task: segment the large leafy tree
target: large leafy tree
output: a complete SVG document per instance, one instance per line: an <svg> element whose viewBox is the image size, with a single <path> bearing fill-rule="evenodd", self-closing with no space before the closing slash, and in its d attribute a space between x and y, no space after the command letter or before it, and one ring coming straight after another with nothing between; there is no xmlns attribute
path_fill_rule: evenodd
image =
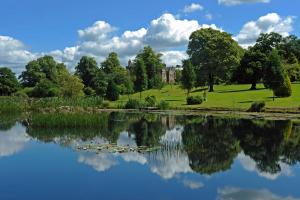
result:
<svg viewBox="0 0 300 200"><path fill-rule="evenodd" d="M93 85L93 80L96 76L98 73L99 69L96 61L93 57L83 56L80 60L78 64L75 68L76 72L75 74L80 77L83 81L84 85L87 87L92 87Z"/></svg>
<svg viewBox="0 0 300 200"><path fill-rule="evenodd" d="M196 31L191 34L187 52L192 62L192 64L198 68L197 72L197 76L206 77L208 81L209 85L209 90L210 92L214 91L214 84L216 79L229 80L232 71L238 64L243 50L239 46L236 41L233 40L230 34L209 28L201 29Z"/></svg>
<svg viewBox="0 0 300 200"><path fill-rule="evenodd" d="M146 46L137 56L136 58L143 61L145 66L148 80L148 89L157 88L159 88L161 85L162 80L161 79L161 71L165 65L162 61L161 58L162 55L158 53L155 52L150 46Z"/></svg>
<svg viewBox="0 0 300 200"><path fill-rule="evenodd" d="M58 79L58 85L60 89L60 94L62 97L69 98L74 98L78 97L83 96L83 92L84 84L83 84L81 79L75 75L70 74L68 71L63 71L59 74Z"/></svg>
<svg viewBox="0 0 300 200"><path fill-rule="evenodd" d="M263 77L264 67L267 61L267 56L263 53L258 50L253 49L255 48L250 48L250 49L246 51L235 73L233 78L239 82L240 83L248 83L252 84L251 89L252 90L256 90L256 85Z"/></svg>
<svg viewBox="0 0 300 200"><path fill-rule="evenodd" d="M119 60L117 53L113 52L109 54L105 61L101 63L101 66L105 73L110 74L114 73L116 70L122 67Z"/></svg>
<svg viewBox="0 0 300 200"><path fill-rule="evenodd" d="M193 87L194 87L196 76L194 69L190 61L191 60L187 60L183 61L183 69L182 74L181 81L183 88L187 90L187 94L188 96L190 92Z"/></svg>
<svg viewBox="0 0 300 200"><path fill-rule="evenodd" d="M15 75L9 68L3 67L4 68L0 68L0 96L3 96L10 95L18 90L19 86L18 80L16 79Z"/></svg>
<svg viewBox="0 0 300 200"><path fill-rule="evenodd" d="M146 90L148 85L147 73L146 70L145 65L142 59L136 59L135 62L134 66L135 70L135 80L134 85L135 91L140 92L140 98L141 100L142 91Z"/></svg>

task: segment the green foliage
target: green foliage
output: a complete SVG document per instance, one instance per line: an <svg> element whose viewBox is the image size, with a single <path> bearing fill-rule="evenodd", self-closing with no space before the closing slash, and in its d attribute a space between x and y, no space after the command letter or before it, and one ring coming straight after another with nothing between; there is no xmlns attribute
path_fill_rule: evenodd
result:
<svg viewBox="0 0 300 200"><path fill-rule="evenodd" d="M94 86L93 79L96 77L99 70L96 60L94 58L86 56L83 56L80 60L78 64L75 68L76 72L75 74L81 78L83 82L86 87L90 87L94 89L96 89L92 86Z"/></svg>
<svg viewBox="0 0 300 200"><path fill-rule="evenodd" d="M149 107L154 107L155 106L157 101L156 102L156 97L154 96L147 96L145 99L146 106Z"/></svg>
<svg viewBox="0 0 300 200"><path fill-rule="evenodd" d="M158 75L162 72L161 71L165 65L162 61L161 58L162 55L155 52L154 51L150 46L146 46L136 57L136 60L140 60L144 63L147 77L147 88L149 89L156 88L160 88L161 86L161 81L162 83L161 76ZM136 76L139 76L138 72L137 74L136 72ZM137 79L139 78L137 77L136 77Z"/></svg>
<svg viewBox="0 0 300 200"><path fill-rule="evenodd" d="M281 59L279 55L278 56L278 51L275 50L274 49L269 57L265 71L264 78L264 85L268 88L272 89L273 90L275 95L279 97L288 97L292 95L290 79L289 78L283 67Z"/></svg>
<svg viewBox="0 0 300 200"><path fill-rule="evenodd" d="M188 96L191 90L194 86L196 77L196 75L194 71L194 69L190 61L191 60L186 60L184 61L183 62L183 69L182 74L181 81L183 88L187 90L187 92Z"/></svg>
<svg viewBox="0 0 300 200"><path fill-rule="evenodd" d="M159 110L166 110L170 108L170 105L167 101L161 100L158 105Z"/></svg>
<svg viewBox="0 0 300 200"><path fill-rule="evenodd" d="M108 84L106 80L105 74L101 71L100 70L95 74L94 75L94 76L91 81L91 88L95 90L95 91L98 96L105 97L107 89Z"/></svg>
<svg viewBox="0 0 300 200"><path fill-rule="evenodd" d="M147 89L148 87L148 81L145 65L143 60L139 59L135 60L135 77L134 87L135 85L135 91L140 92L141 92Z"/></svg>
<svg viewBox="0 0 300 200"><path fill-rule="evenodd" d="M34 88L31 93L31 97L36 97L40 98L49 97L55 97L60 95L60 91L59 90L56 86L56 85L51 82L50 80L46 79L42 80L41 80Z"/></svg>
<svg viewBox="0 0 300 200"><path fill-rule="evenodd" d="M14 73L8 68L7 68L3 67L5 68L0 68L0 96L8 96L17 91L19 88L20 87L17 79L16 78Z"/></svg>
<svg viewBox="0 0 300 200"><path fill-rule="evenodd" d="M296 61L292 63L284 63L284 67L289 77L291 82L300 81L300 65L298 61Z"/></svg>
<svg viewBox="0 0 300 200"><path fill-rule="evenodd" d="M67 70L65 65L61 63L57 63L52 56L44 56L30 62L26 65L26 70L20 75L21 83L24 87L34 87L40 82L45 79L46 79L54 83L58 82L57 81L58 75L61 71L65 71Z"/></svg>
<svg viewBox="0 0 300 200"><path fill-rule="evenodd" d="M130 99L126 102L125 107L125 109L140 109L142 106L141 102L135 99Z"/></svg>
<svg viewBox="0 0 300 200"><path fill-rule="evenodd" d="M117 101L119 98L119 93L118 88L114 81L112 80L110 80L108 84L107 90L106 93L106 98L111 101Z"/></svg>
<svg viewBox="0 0 300 200"><path fill-rule="evenodd" d="M255 102L251 104L251 106L248 110L248 112L264 112L265 110L266 103L262 101L258 101L260 102Z"/></svg>
<svg viewBox="0 0 300 200"><path fill-rule="evenodd" d="M252 89L256 89L256 84L263 78L264 68L265 65L267 61L267 59L266 55L260 52L260 51L253 48L250 48L250 49L246 51L242 59L241 60L240 64L234 74L234 75L233 79L237 81L239 83L247 84L248 83L252 84L251 90Z"/></svg>
<svg viewBox="0 0 300 200"><path fill-rule="evenodd" d="M58 79L58 84L60 91L60 95L65 98L76 98L84 95L83 92L84 84L83 84L81 79L74 75L72 75L67 71L63 73L61 73L59 74Z"/></svg>
<svg viewBox="0 0 300 200"><path fill-rule="evenodd" d="M197 76L201 77L205 77L208 82L210 86L210 91L214 91L213 86L217 77L225 81L230 80L231 73L238 65L241 56L243 52L242 48L232 38L230 34L209 28L197 30L191 34L187 52L192 62L193 66L197 66ZM197 78L199 84L199 78Z"/></svg>
<svg viewBox="0 0 300 200"><path fill-rule="evenodd" d="M90 87L85 87L83 90L84 94L87 96L92 96L96 95L96 94L95 90Z"/></svg>
<svg viewBox="0 0 300 200"><path fill-rule="evenodd" d="M203 97L201 96L189 96L188 98L187 96L186 102L187 100L187 105L198 105L203 103Z"/></svg>
<svg viewBox="0 0 300 200"><path fill-rule="evenodd" d="M6 113L4 114L11 113L16 113L20 112L25 111L28 105L27 99L22 98L18 97L0 97L0 113Z"/></svg>
<svg viewBox="0 0 300 200"><path fill-rule="evenodd" d="M113 52L109 54L105 61L101 63L101 66L103 70L106 74L111 74L115 72L118 68L121 68L121 66L117 53Z"/></svg>
<svg viewBox="0 0 300 200"><path fill-rule="evenodd" d="M274 95L278 97L290 97L292 94L292 88L290 80L287 74L285 74L284 80L283 84L278 87L279 88L274 89Z"/></svg>

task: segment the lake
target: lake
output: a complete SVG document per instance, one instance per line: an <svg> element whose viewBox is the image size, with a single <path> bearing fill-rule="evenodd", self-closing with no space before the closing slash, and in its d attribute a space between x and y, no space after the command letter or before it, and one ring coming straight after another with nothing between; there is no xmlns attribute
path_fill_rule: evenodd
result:
<svg viewBox="0 0 300 200"><path fill-rule="evenodd" d="M85 199L91 200L98 199L161 200L193 199L218 200L295 200L300 199L299 185L300 181L300 123L296 121L280 121L257 119L253 120L228 117L221 117L186 115L152 114L114 112L112 113L101 113L101 126L91 127L61 126L35 126L33 122L25 123L24 118L17 115L1 115L0 122L0 200L39 199L70 199L74 200ZM107 149L103 151L81 147L85 146L113 145L126 148L138 149L140 147L158 147L150 151L133 150L122 152Z"/></svg>

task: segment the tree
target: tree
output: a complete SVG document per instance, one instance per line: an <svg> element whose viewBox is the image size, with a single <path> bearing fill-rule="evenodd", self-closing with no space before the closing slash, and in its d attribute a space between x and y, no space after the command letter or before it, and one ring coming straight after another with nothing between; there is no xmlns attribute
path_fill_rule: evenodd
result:
<svg viewBox="0 0 300 200"><path fill-rule="evenodd" d="M34 87L31 93L31 96L34 97L40 98L51 97L55 97L60 95L60 91L54 83L47 79L43 79Z"/></svg>
<svg viewBox="0 0 300 200"><path fill-rule="evenodd" d="M191 90L194 86L195 81L196 77L196 75L194 71L193 67L190 61L191 60L187 60L183 61L183 69L182 74L181 81L183 88L187 90L187 96L189 95Z"/></svg>
<svg viewBox="0 0 300 200"><path fill-rule="evenodd" d="M110 74L114 73L117 69L122 67L119 60L117 53L113 52L109 54L109 55L105 61L101 63L101 66L103 70L106 74Z"/></svg>
<svg viewBox="0 0 300 200"><path fill-rule="evenodd" d="M240 83L248 83L252 84L251 89L252 90L256 90L256 85L263 77L263 75L264 67L267 61L267 59L266 55L262 53L258 50L253 49L255 48L250 48L250 49L246 51L235 73L234 74L234 79L238 81Z"/></svg>
<svg viewBox="0 0 300 200"><path fill-rule="evenodd" d="M142 91L146 90L148 85L147 79L147 75L145 65L142 59L136 59L135 62L135 81L134 83L135 91L140 92L140 98L141 100L142 92Z"/></svg>
<svg viewBox="0 0 300 200"><path fill-rule="evenodd" d="M273 50L271 54L268 59L268 60L264 74L264 84L266 88L268 88L272 89L275 95L279 97L286 97L291 96L291 85L290 80L285 71L283 67L282 62L277 50Z"/></svg>
<svg viewBox="0 0 300 200"><path fill-rule="evenodd" d="M254 44L254 49L257 50L258 50L263 53L269 55L271 54L273 49L279 49L280 45L283 43L283 38L280 34L273 32L269 33L264 33L260 34L259 38L257 40L255 46Z"/></svg>
<svg viewBox="0 0 300 200"><path fill-rule="evenodd" d="M21 79L21 83L23 87L33 87L37 85L41 80L46 78L45 72L44 74L42 71L40 65L38 61L34 60L35 61L31 61L25 66L26 70L23 72L22 73L19 78Z"/></svg>
<svg viewBox="0 0 300 200"><path fill-rule="evenodd" d="M162 83L161 76L161 71L165 65L162 61L161 58L162 55L155 52L154 51L150 46L146 46L137 56L136 58L142 60L144 63L146 70L148 81L148 89L157 88L161 87Z"/></svg>
<svg viewBox="0 0 300 200"><path fill-rule="evenodd" d="M72 75L67 71L64 73L60 73L59 77L58 78L58 83L60 90L60 94L62 97L69 98L74 98L78 97L83 96L83 92L84 84L83 84L81 79L78 77L74 75Z"/></svg>
<svg viewBox="0 0 300 200"><path fill-rule="evenodd" d="M0 96L10 95L18 90L19 86L18 80L16 79L15 75L9 68L3 67L4 68L0 68Z"/></svg>
<svg viewBox="0 0 300 200"><path fill-rule="evenodd" d="M88 87L92 87L94 90L93 85L93 80L96 76L99 70L96 60L94 58L86 56L83 56L80 60L77 66L75 67L76 71L75 75L76 75L82 79L85 86Z"/></svg>
<svg viewBox="0 0 300 200"><path fill-rule="evenodd" d="M41 57L36 60L30 61L26 66L26 70L20 75L21 83L23 87L34 87L42 80L46 79L52 82L53 83L57 83L58 79L58 74L62 71L67 71L66 66L62 63L57 63L52 56L44 56L42 57Z"/></svg>
<svg viewBox="0 0 300 200"><path fill-rule="evenodd" d="M96 95L103 97L106 95L107 85L107 80L103 71L102 70L98 70L93 76L90 84L92 85L90 86L94 91L95 89Z"/></svg>
<svg viewBox="0 0 300 200"><path fill-rule="evenodd" d="M111 101L117 101L119 98L119 93L118 88L114 81L113 80L109 80L106 93L106 98Z"/></svg>
<svg viewBox="0 0 300 200"><path fill-rule="evenodd" d="M230 75L233 70L238 64L243 51L239 46L236 41L233 40L230 34L209 28L197 30L191 34L187 52L190 58L193 65L197 67L197 76L203 77L203 76L207 78L209 85L209 91L211 92L215 91L213 87L216 80L216 78L224 80L229 80Z"/></svg>

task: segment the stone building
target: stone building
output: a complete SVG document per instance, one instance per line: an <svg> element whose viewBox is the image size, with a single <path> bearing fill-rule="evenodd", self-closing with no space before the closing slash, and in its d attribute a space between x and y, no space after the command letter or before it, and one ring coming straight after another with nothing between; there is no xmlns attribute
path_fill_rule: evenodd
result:
<svg viewBox="0 0 300 200"><path fill-rule="evenodd" d="M161 74L163 84L164 83L172 84L175 83L176 79L176 69L173 67L167 67L169 68L162 69Z"/></svg>

